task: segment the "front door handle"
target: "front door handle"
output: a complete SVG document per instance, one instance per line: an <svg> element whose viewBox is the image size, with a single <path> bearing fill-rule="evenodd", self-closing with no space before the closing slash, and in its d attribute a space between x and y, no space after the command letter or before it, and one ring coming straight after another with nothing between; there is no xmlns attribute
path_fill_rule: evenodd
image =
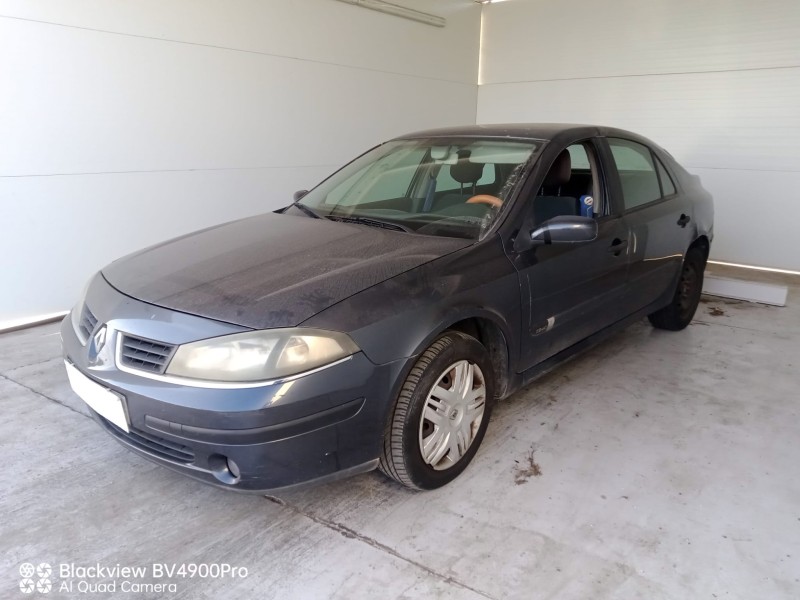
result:
<svg viewBox="0 0 800 600"><path fill-rule="evenodd" d="M622 251L626 249L628 245L628 241L615 238L607 250L609 253L613 253L615 256L619 256Z"/></svg>
<svg viewBox="0 0 800 600"><path fill-rule="evenodd" d="M677 223L680 227L685 228L688 223L689 223L691 219L689 215L683 214L682 213Z"/></svg>

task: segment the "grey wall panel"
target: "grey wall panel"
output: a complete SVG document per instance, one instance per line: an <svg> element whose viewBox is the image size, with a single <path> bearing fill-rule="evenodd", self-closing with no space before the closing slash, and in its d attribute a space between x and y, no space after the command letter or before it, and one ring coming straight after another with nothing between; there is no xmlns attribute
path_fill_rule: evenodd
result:
<svg viewBox="0 0 800 600"><path fill-rule="evenodd" d="M559 79L769 68L800 65L800 2L792 0L609 0L602 2L588 0L516 0L489 6L484 15L483 71L481 83Z"/></svg>

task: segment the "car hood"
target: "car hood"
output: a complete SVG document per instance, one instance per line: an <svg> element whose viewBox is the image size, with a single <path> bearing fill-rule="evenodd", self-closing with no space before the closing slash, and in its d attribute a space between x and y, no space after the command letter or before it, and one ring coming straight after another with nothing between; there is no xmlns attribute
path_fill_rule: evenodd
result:
<svg viewBox="0 0 800 600"><path fill-rule="evenodd" d="M470 240L418 235L366 226L300 216L269 213L189 234L146 249L114 262L101 271L107 281L122 293L151 304L256 329L295 326L334 304L376 284L471 244Z"/></svg>

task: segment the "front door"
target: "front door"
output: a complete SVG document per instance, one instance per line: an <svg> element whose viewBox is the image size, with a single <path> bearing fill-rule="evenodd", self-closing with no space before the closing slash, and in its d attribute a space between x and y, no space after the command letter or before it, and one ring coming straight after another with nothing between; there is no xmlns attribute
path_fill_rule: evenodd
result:
<svg viewBox="0 0 800 600"><path fill-rule="evenodd" d="M532 203L523 230L542 225L536 220L562 214L579 214L588 197L592 199L592 216L598 223L598 236L594 241L580 244L541 245L513 254L512 259L519 273L523 308L523 322L528 324L521 338L521 370L527 369L567 348L625 316L625 309L620 299L625 293L629 252L629 230L626 222L609 200L595 142L588 140L571 145L566 151L570 163L568 167L563 152L554 162L541 187L533 191L527 201Z"/></svg>

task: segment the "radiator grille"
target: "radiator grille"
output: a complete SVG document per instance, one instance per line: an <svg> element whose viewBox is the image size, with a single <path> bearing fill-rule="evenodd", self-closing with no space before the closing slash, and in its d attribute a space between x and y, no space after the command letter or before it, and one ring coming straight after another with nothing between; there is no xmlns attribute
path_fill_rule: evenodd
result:
<svg viewBox="0 0 800 600"><path fill-rule="evenodd" d="M84 341L88 340L97 325L97 319L86 305L84 304L79 325L80 332Z"/></svg>
<svg viewBox="0 0 800 600"><path fill-rule="evenodd" d="M122 365L135 369L158 374L163 374L175 350L175 346L168 344L140 338L126 334L122 334L120 357Z"/></svg>

